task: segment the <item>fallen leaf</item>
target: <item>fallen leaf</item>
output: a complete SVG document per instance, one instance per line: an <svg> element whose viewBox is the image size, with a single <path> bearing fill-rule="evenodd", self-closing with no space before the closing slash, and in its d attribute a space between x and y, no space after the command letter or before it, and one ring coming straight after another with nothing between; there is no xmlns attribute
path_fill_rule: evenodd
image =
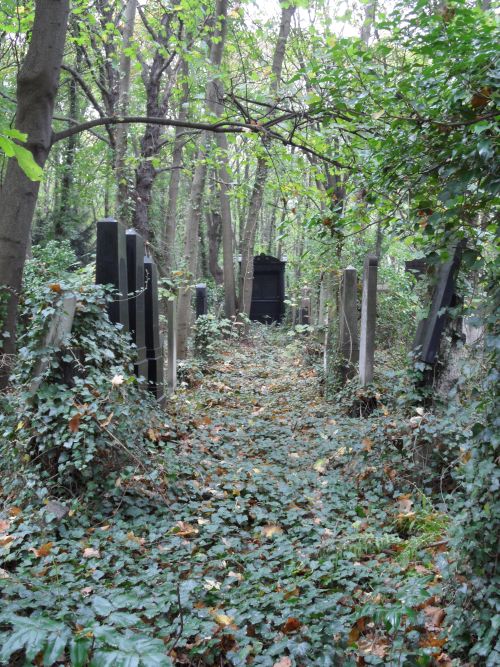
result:
<svg viewBox="0 0 500 667"><path fill-rule="evenodd" d="M288 634L295 632L299 630L302 624L298 619L294 617L289 617L282 627L283 633Z"/></svg>
<svg viewBox="0 0 500 667"><path fill-rule="evenodd" d="M373 441L369 438L364 438L362 441L362 446L364 451L370 452L372 451Z"/></svg>
<svg viewBox="0 0 500 667"><path fill-rule="evenodd" d="M314 463L313 468L315 470L321 474L323 474L326 470L327 465L328 463L328 459L324 458L320 459L319 459Z"/></svg>
<svg viewBox="0 0 500 667"><path fill-rule="evenodd" d="M158 442L159 440L159 432L152 428L147 429L147 435L148 439L152 442Z"/></svg>
<svg viewBox="0 0 500 667"><path fill-rule="evenodd" d="M262 532L264 536L269 537L274 537L274 536L283 534L283 530L280 526L271 524L262 527Z"/></svg>
<svg viewBox="0 0 500 667"><path fill-rule="evenodd" d="M39 558L47 556L51 551L53 544L53 542L49 542L42 544L38 549L34 548L29 549Z"/></svg>
<svg viewBox="0 0 500 667"><path fill-rule="evenodd" d="M360 617L351 629L348 638L349 643L353 643L357 642L362 632L364 632L366 625L367 617Z"/></svg>
<svg viewBox="0 0 500 667"><path fill-rule="evenodd" d="M6 532L10 525L10 522L7 520L0 520L0 532Z"/></svg>
<svg viewBox="0 0 500 667"><path fill-rule="evenodd" d="M80 424L81 416L83 416L79 413L77 413L70 419L69 424L69 428L72 433L76 433L78 431Z"/></svg>
<svg viewBox="0 0 500 667"><path fill-rule="evenodd" d="M290 658L286 656L284 656L274 663L273 667L290 667L292 666L292 662Z"/></svg>
<svg viewBox="0 0 500 667"><path fill-rule="evenodd" d="M413 500L407 495L403 495L398 498L398 507L400 515L407 515L411 514L413 504Z"/></svg>
<svg viewBox="0 0 500 667"><path fill-rule="evenodd" d="M384 658L387 652L388 648L388 643L386 639L380 638L364 638L359 641L358 645L358 649L365 654L373 655L380 658Z"/></svg>
<svg viewBox="0 0 500 667"><path fill-rule="evenodd" d="M57 293L61 293L62 289L60 284L58 283L51 283L53 284L49 284L49 289L52 291Z"/></svg>
<svg viewBox="0 0 500 667"><path fill-rule="evenodd" d="M100 423L101 427L106 428L110 425L111 422L114 415L114 414L112 411L109 416L104 420L101 422Z"/></svg>
<svg viewBox="0 0 500 667"><path fill-rule="evenodd" d="M174 527L173 527L172 531L175 535L185 537L191 537L198 534L199 530L190 524L186 522L182 521L178 521Z"/></svg>
<svg viewBox="0 0 500 667"><path fill-rule="evenodd" d="M19 516L22 512L22 510L18 507L12 506L8 511L9 515L13 517L15 517Z"/></svg>
<svg viewBox="0 0 500 667"><path fill-rule="evenodd" d="M444 609L430 605L423 608L423 611L426 617L426 621L425 625L427 629L432 630L436 628L440 628L443 622L446 615Z"/></svg>
<svg viewBox="0 0 500 667"><path fill-rule="evenodd" d="M86 558L91 558L95 557L96 558L100 558L100 552L98 549L94 549L94 548L89 547L84 549L83 553L83 557Z"/></svg>
<svg viewBox="0 0 500 667"><path fill-rule="evenodd" d="M234 619L231 617L225 614L214 613L213 616L214 619L217 624L223 627L226 627L232 624Z"/></svg>

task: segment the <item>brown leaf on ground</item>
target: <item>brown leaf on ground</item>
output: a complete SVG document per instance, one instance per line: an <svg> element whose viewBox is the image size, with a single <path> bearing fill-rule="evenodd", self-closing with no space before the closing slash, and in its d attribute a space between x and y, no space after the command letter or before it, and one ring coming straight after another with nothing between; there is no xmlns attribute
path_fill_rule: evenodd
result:
<svg viewBox="0 0 500 667"><path fill-rule="evenodd" d="M361 639L358 643L358 649L366 655L373 655L380 658L384 658L387 652L388 648L388 642L386 639L378 637L368 637Z"/></svg>
<svg viewBox="0 0 500 667"><path fill-rule="evenodd" d="M182 521L177 521L172 531L175 535L183 537L192 537L198 534L199 530L190 524L186 522Z"/></svg>
<svg viewBox="0 0 500 667"><path fill-rule="evenodd" d="M7 520L0 520L0 533L6 532L10 525L10 522Z"/></svg>
<svg viewBox="0 0 500 667"><path fill-rule="evenodd" d="M367 619L367 617L362 617L356 621L350 632L348 637L349 643L353 643L357 642L361 634L365 630Z"/></svg>
<svg viewBox="0 0 500 667"><path fill-rule="evenodd" d="M424 606L423 611L426 617L425 627L429 630L439 629L443 622L445 617L445 613L444 609L435 606L429 605L425 607Z"/></svg>
<svg viewBox="0 0 500 667"><path fill-rule="evenodd" d="M72 433L76 433L78 430L80 425L80 421L82 416L81 413L77 413L70 419L69 424L69 428Z"/></svg>
<svg viewBox="0 0 500 667"><path fill-rule="evenodd" d="M302 624L297 618L289 617L282 627L282 631L286 634L290 634L299 630Z"/></svg>
<svg viewBox="0 0 500 667"><path fill-rule="evenodd" d="M51 551L53 544L53 542L49 542L42 544L38 549L34 548L29 549L39 558L47 556Z"/></svg>
<svg viewBox="0 0 500 667"><path fill-rule="evenodd" d="M290 667L292 666L292 662L290 658L288 656L284 656L274 663L273 667Z"/></svg>
<svg viewBox="0 0 500 667"><path fill-rule="evenodd" d="M372 452L373 442L369 437L368 439L367 437L362 440L362 444L363 450L367 452Z"/></svg>
<svg viewBox="0 0 500 667"><path fill-rule="evenodd" d="M280 526L271 524L262 527L262 533L267 537L274 537L274 536L283 534L283 530Z"/></svg>
<svg viewBox="0 0 500 667"><path fill-rule="evenodd" d="M89 547L84 549L83 553L83 557L86 558L91 558L95 557L96 558L100 558L100 551L96 549Z"/></svg>

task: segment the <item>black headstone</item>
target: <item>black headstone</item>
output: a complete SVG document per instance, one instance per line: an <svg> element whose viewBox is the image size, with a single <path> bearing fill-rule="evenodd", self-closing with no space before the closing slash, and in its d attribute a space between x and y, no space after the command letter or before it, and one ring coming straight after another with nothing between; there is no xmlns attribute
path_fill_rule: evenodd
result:
<svg viewBox="0 0 500 667"><path fill-rule="evenodd" d="M144 256L144 242L141 236L134 230L127 230L126 236L128 286L128 301L129 325L133 340L137 348L137 362L135 366L136 375L140 375L147 378L148 368L146 353L145 330Z"/></svg>
<svg viewBox="0 0 500 667"><path fill-rule="evenodd" d="M456 278L459 270L463 246L462 242L451 249L451 259L440 266L431 304L429 315L418 328L414 343L414 348L420 361L429 364L434 364L439 350L442 334L448 319L447 309L452 305L455 289Z"/></svg>
<svg viewBox="0 0 500 667"><path fill-rule="evenodd" d="M252 297L250 315L250 319L265 323L278 322L282 321L284 313L285 289L285 262L271 256L265 255L259 255L254 258L254 271Z"/></svg>
<svg viewBox="0 0 500 667"><path fill-rule="evenodd" d="M157 274L157 269L151 257L145 255L144 260L145 302L145 337L146 351L148 366L148 374L147 378L149 388L160 402L164 402L164 363L160 336L159 319L158 288L157 283L158 279Z"/></svg>
<svg viewBox="0 0 500 667"><path fill-rule="evenodd" d="M119 293L118 298L110 303L108 307L109 318L113 323L122 324L125 330L129 331L129 322L127 296L128 291L127 284L127 262L125 229L115 220L110 218L97 221L96 273L96 283L106 285L111 284Z"/></svg>
<svg viewBox="0 0 500 667"><path fill-rule="evenodd" d="M208 310L207 289L206 284L196 284L196 318L207 314Z"/></svg>
<svg viewBox="0 0 500 667"><path fill-rule="evenodd" d="M424 257L411 260L405 261L405 272L413 274L417 279L422 278L427 273L429 269L429 265L427 259Z"/></svg>

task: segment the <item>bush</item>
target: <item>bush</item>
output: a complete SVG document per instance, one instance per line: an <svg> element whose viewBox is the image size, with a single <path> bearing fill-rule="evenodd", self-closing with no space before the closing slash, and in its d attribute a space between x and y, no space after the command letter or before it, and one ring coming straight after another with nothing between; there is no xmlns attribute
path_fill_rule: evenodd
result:
<svg viewBox="0 0 500 667"><path fill-rule="evenodd" d="M129 337L107 319L106 303L112 297L106 289L89 283L89 270L70 273L63 269L63 260L57 270L68 281L41 285L38 273L42 269L33 263L28 267L28 282L21 304L21 329L19 333L19 353L12 377L12 388L1 399L3 413L0 422L2 467L14 483L20 483L43 493L74 494L106 483L110 473L119 469L127 463L142 469L147 466L148 456L163 426L162 416L153 398L133 374L134 348ZM47 327L68 291L77 296L76 312L71 333L58 347L44 348ZM49 362L41 374L39 386L33 385L33 380L40 368L39 363L43 358ZM70 255L62 249L56 260L70 259Z"/></svg>

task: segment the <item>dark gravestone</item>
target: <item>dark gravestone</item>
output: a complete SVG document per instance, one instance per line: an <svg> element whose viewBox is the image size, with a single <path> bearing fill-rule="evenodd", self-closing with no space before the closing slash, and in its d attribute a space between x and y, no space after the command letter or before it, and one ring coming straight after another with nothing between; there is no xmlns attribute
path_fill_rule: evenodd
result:
<svg viewBox="0 0 500 667"><path fill-rule="evenodd" d="M148 379L148 386L160 403L164 403L164 364L160 337L159 320L158 294L157 279L157 268L150 256L145 256L144 261L145 303L145 339L148 370L147 381Z"/></svg>
<svg viewBox="0 0 500 667"><path fill-rule="evenodd" d="M460 242L451 251L451 259L439 267L437 280L428 317L419 324L413 347L419 360L427 364L434 364L438 354L442 335L448 319L447 309L453 304L456 278L459 270L463 246Z"/></svg>
<svg viewBox="0 0 500 667"><path fill-rule="evenodd" d="M281 322L284 315L285 289L285 262L271 256L262 254L254 257L254 269L252 297L250 315L250 319L264 323Z"/></svg>
<svg viewBox="0 0 500 667"><path fill-rule="evenodd" d="M405 272L413 274L417 279L422 278L427 273L429 269L429 265L426 257L405 261Z"/></svg>
<svg viewBox="0 0 500 667"><path fill-rule="evenodd" d="M124 330L129 331L129 324L127 295L128 291L127 284L127 259L125 230L115 219L109 218L97 222L96 274L96 284L111 285L119 292L118 298L108 304L108 313L110 320L114 323L123 325Z"/></svg>
<svg viewBox="0 0 500 667"><path fill-rule="evenodd" d="M147 378L148 373L148 365L146 352L145 331L144 252L144 242L141 236L134 230L127 230L126 235L127 266L128 282L128 302L129 325L133 340L137 348L137 361L135 365L135 374Z"/></svg>
<svg viewBox="0 0 500 667"><path fill-rule="evenodd" d="M207 289L206 284L197 284L195 288L196 309L196 318L201 317L199 316L207 315L208 311Z"/></svg>

